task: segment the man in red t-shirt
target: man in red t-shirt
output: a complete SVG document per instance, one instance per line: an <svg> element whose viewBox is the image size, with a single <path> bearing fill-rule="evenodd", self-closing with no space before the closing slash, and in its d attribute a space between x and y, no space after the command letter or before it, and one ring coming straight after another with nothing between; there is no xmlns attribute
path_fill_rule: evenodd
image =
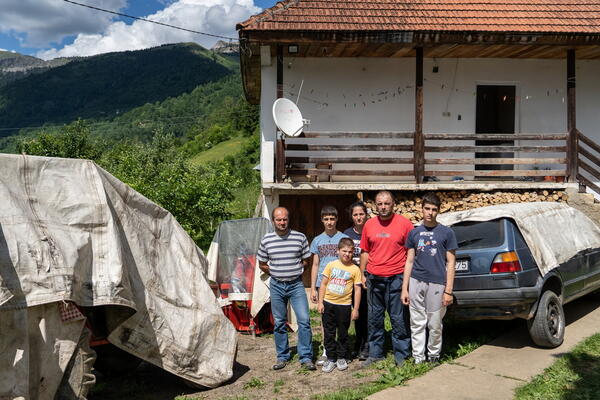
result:
<svg viewBox="0 0 600 400"><path fill-rule="evenodd" d="M363 283L368 289L368 317L369 357L363 363L364 367L384 358L384 317L386 309L390 316L392 327L392 343L396 365L401 366L410 354L409 312L401 301L401 292L403 280L403 275L407 252L404 246L410 232L413 228L412 223L404 217L394 213L394 202L392 194L387 191L382 191L377 194L375 200L378 216L367 221L362 231L361 244L360 268L363 273Z"/></svg>

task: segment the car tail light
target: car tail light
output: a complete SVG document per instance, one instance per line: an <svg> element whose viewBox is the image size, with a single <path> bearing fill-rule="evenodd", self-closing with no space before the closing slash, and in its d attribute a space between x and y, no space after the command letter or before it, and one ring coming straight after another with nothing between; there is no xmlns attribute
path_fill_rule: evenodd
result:
<svg viewBox="0 0 600 400"><path fill-rule="evenodd" d="M498 254L493 261L490 270L491 273L497 273L518 272L522 270L517 254L513 251L507 252Z"/></svg>

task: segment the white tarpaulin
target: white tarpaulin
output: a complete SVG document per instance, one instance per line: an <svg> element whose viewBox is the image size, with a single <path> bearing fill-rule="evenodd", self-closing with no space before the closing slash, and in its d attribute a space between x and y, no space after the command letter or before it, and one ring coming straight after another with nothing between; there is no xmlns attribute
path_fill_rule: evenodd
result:
<svg viewBox="0 0 600 400"><path fill-rule="evenodd" d="M170 213L150 201L90 161L0 154L0 299L0 313L8 313L54 302L71 301L83 307L105 306L110 342L124 350L175 374L198 384L211 387L217 386L231 377L236 345L236 330L222 312L204 276L207 265L204 255ZM0 328L0 381L10 379L8 369L18 369L20 361L34 358L11 337L27 333Z"/></svg>
<svg viewBox="0 0 600 400"><path fill-rule="evenodd" d="M532 202L497 205L439 215L438 222L450 226L460 222L469 221L486 221L506 217L515 221L526 242L529 247L541 273L545 274L568 260L581 251L600 247L600 230L594 222L581 212L565 204L552 202Z"/></svg>
<svg viewBox="0 0 600 400"><path fill-rule="evenodd" d="M222 222L217 229L207 254L208 264L207 279L218 284L231 283L231 288L226 299L220 299L221 305L227 305L231 301L252 301L250 313L254 318L268 301L270 296L267 281L269 277L260 270L255 256L264 234L274 231L269 218L251 218ZM239 261L247 258L252 264L252 271L251 277L239 273ZM243 282L244 278L252 279L252 282Z"/></svg>

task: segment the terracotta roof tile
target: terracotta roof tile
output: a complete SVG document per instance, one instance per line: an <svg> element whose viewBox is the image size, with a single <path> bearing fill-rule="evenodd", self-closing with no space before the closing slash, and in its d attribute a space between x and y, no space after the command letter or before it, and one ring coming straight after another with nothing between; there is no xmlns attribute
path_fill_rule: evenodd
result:
<svg viewBox="0 0 600 400"><path fill-rule="evenodd" d="M594 34L600 33L600 0L444 0L440 1L426 0L285 0L239 24L237 28L249 31L263 31L310 30L329 31L333 30L354 31L374 30L381 31L392 30L409 31L500 31L523 32L587 33Z"/></svg>

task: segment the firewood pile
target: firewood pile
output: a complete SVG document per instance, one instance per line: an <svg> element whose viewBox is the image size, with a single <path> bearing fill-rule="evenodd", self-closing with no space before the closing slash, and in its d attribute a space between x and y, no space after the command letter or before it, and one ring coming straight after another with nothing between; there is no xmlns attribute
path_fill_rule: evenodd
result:
<svg viewBox="0 0 600 400"><path fill-rule="evenodd" d="M568 198L567 194L563 191L550 190L528 191L507 191L485 192L471 192L463 190L461 191L454 191L436 192L442 202L440 213L465 210L499 204L533 202L566 202ZM406 217L414 224L420 222L421 218L421 199L422 193L403 194L396 195L396 205L394 211ZM374 199L364 199L371 217L377 215Z"/></svg>

